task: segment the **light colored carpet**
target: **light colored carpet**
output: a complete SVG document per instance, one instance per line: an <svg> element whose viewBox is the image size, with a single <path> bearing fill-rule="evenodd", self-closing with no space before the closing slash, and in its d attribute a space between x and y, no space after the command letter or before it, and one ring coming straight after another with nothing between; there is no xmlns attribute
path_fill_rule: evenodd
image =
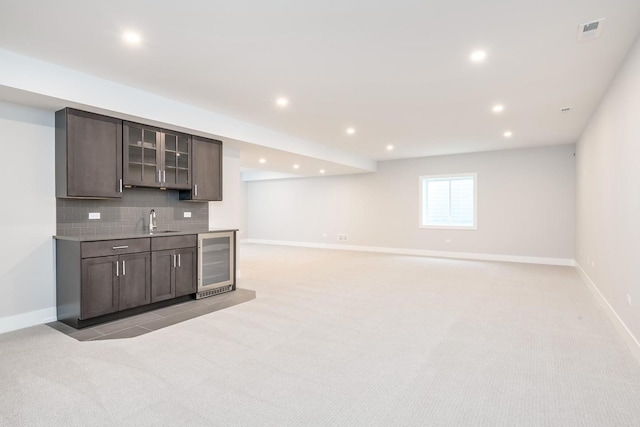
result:
<svg viewBox="0 0 640 427"><path fill-rule="evenodd" d="M640 367L573 268L455 260L256 245L242 245L240 287L256 290L258 299L131 339L81 343L45 325L0 335L0 425L21 426L113 425L124 426L305 426L309 425L372 426L640 426Z"/></svg>

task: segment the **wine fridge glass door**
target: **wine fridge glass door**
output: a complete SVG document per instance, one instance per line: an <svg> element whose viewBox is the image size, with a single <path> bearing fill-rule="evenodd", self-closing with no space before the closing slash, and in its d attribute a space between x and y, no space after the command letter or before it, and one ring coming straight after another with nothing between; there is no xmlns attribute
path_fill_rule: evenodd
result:
<svg viewBox="0 0 640 427"><path fill-rule="evenodd" d="M209 289L234 283L233 258L235 252L234 237L234 233L230 232L225 232L221 233L214 233L200 234L198 238L199 262L198 287L198 291Z"/></svg>

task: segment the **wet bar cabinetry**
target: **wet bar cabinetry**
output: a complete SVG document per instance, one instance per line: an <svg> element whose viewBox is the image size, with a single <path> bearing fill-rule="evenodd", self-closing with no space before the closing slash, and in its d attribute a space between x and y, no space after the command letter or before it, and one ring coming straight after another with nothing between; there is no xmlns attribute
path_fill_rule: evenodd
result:
<svg viewBox="0 0 640 427"><path fill-rule="evenodd" d="M128 187L146 187L180 191L179 199L193 201L222 201L222 142L171 130L122 120L117 118L66 108L56 112L56 198L67 198L118 199Z"/></svg>
<svg viewBox="0 0 640 427"><path fill-rule="evenodd" d="M58 320L77 328L107 321L155 308L160 304L170 304L179 301L178 297L190 298L196 291L197 269L196 234L169 237L148 237L92 241L56 238L56 260L57 312Z"/></svg>

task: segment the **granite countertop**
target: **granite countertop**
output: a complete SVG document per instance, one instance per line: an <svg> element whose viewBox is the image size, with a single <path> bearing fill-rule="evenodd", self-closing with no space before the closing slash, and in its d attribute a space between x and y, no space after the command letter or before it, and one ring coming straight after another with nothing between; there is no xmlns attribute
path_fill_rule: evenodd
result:
<svg viewBox="0 0 640 427"><path fill-rule="evenodd" d="M149 238L175 236L189 235L209 233L237 231L239 229L227 228L229 229L222 228L224 229L208 229L185 231L167 231L159 230L152 233L146 232L136 232L117 234L88 235L76 236L59 236L57 235L53 236L54 239L63 240L83 242L84 241L98 241L122 239Z"/></svg>

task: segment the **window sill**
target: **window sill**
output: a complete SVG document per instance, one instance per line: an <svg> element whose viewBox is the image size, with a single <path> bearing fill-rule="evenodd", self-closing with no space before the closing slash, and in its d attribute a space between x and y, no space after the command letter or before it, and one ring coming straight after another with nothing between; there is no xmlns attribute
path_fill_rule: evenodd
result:
<svg viewBox="0 0 640 427"><path fill-rule="evenodd" d="M419 225L420 230L421 229L436 229L457 230L466 230L477 231L478 228L477 225L471 226L448 226L442 225L444 226L428 225Z"/></svg>

